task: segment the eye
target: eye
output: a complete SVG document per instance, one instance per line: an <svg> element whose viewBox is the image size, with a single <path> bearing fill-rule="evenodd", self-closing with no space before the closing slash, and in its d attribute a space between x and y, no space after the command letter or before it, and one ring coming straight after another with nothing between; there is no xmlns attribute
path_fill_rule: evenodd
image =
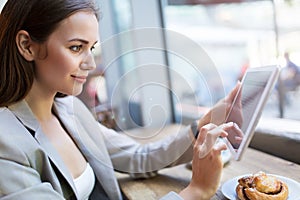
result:
<svg viewBox="0 0 300 200"><path fill-rule="evenodd" d="M74 52L80 52L81 48L82 50L82 45L74 45L69 48L69 49Z"/></svg>

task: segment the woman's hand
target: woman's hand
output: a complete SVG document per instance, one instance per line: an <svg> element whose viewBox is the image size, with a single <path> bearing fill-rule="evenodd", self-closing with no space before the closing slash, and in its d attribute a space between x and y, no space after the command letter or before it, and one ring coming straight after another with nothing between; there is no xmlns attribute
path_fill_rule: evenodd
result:
<svg viewBox="0 0 300 200"><path fill-rule="evenodd" d="M229 113L234 102L236 96L239 90L240 90L241 84L242 83L238 82L231 92L223 99L221 100L212 107L199 121L199 127L201 127L209 123L213 123L214 124L219 125L225 122L226 118ZM228 121L228 122L232 122L236 123L239 127L242 127L243 119L242 111L241 92L240 94L237 98L233 108L231 112L233 113Z"/></svg>
<svg viewBox="0 0 300 200"><path fill-rule="evenodd" d="M192 179L190 183L180 194L184 199L189 200L195 199L200 200L207 200L211 198L216 192L219 186L223 165L221 157L221 151L227 149L226 144L219 142L215 143L219 137L225 137L228 135L228 131L239 131L241 130L232 123L227 123L219 126L212 124L208 124L204 126L200 129L199 135L194 145L194 151L192 165ZM198 156L203 155L203 151L207 151L204 157ZM207 143L212 143L213 145L209 149L210 144ZM204 144L207 148L202 148Z"/></svg>

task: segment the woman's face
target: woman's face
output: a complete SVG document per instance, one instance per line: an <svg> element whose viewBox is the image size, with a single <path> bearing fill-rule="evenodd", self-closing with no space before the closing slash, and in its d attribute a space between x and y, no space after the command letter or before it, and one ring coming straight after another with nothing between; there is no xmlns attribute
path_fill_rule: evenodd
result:
<svg viewBox="0 0 300 200"><path fill-rule="evenodd" d="M58 92L69 95L78 95L82 90L83 85L85 82L89 71L95 68L95 64L92 52L94 46L98 40L98 22L96 16L91 12L80 11L63 20L54 32L49 37L47 41L41 45L38 55L34 60L36 69L36 75L34 83L34 86L39 88L43 91L47 91L53 94Z"/></svg>

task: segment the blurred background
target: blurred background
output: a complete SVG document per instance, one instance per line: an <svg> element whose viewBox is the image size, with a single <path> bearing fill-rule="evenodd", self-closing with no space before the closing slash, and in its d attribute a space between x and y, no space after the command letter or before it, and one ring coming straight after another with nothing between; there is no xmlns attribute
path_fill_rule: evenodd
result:
<svg viewBox="0 0 300 200"><path fill-rule="evenodd" d="M300 63L300 20L300 1L296 0L146 0L98 0L101 12L100 27L99 33L101 38L101 43L95 51L95 57L97 64L97 69L91 73L84 90L80 97L102 123L117 130L122 130L140 127L162 126L171 123L180 123L187 124L198 118L211 106L227 94L242 77L247 68L269 65L280 65L282 72L280 78L263 111L263 118L268 118L300 120L299 87L298 75ZM196 68L190 61L198 58ZM0 9L6 1L0 0ZM156 44L148 46L148 41Z"/></svg>
<svg viewBox="0 0 300 200"><path fill-rule="evenodd" d="M280 78L266 105L262 115L266 118L271 118L299 120L300 116L298 99L300 98L298 87L298 67L300 63L300 24L299 19L300 1L294 0L154 0L148 1L130 0L98 0L102 14L100 31L101 39L104 43L117 34L127 34L116 38L108 50L102 47L102 64L106 66L104 73L106 80L107 101L111 109L115 109L113 116L123 130L142 126L158 126L162 123L188 123L192 120L197 118L218 100L228 93L242 77L245 70L250 67L257 67L267 65L280 65L282 72ZM151 27L166 29L155 36L166 51L156 49L137 52L135 48L142 42L154 38L145 34L143 39L132 31ZM183 52L193 56L208 57L210 63L208 67L217 69L219 75L201 73L209 68L207 67L201 68L200 73L195 72L195 68L184 57L171 52L170 45L175 45ZM105 55L113 51L118 53L121 49L131 49L130 53L124 54L108 66L110 56ZM164 87L140 88L139 86L154 80L160 82ZM150 69L156 65L167 66L151 73L146 70L136 70L145 65ZM119 101L109 99L114 95L115 88L119 88ZM182 38L176 40L169 37L170 33L181 35ZM127 107L128 111L120 111ZM203 61L205 66L208 61Z"/></svg>

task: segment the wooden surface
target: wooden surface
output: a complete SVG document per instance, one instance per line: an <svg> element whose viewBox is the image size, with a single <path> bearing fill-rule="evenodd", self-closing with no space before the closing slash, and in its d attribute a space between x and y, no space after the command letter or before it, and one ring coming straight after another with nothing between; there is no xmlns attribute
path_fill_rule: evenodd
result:
<svg viewBox="0 0 300 200"><path fill-rule="evenodd" d="M174 167L160 170L158 175L152 178L147 179L133 180L126 174L116 173L122 190L128 199L133 200L138 200L142 199L153 200L158 199L171 191L178 192L187 186L191 178L192 172L189 167L189 164L185 164ZM237 176L262 171L291 178L299 182L300 182L300 165L281 159L259 151L249 148L248 147L241 161L236 161L232 160L224 166L221 182L221 186L226 181ZM211 200L226 200L219 188L216 194ZM169 130L174 130L174 127L170 127Z"/></svg>

